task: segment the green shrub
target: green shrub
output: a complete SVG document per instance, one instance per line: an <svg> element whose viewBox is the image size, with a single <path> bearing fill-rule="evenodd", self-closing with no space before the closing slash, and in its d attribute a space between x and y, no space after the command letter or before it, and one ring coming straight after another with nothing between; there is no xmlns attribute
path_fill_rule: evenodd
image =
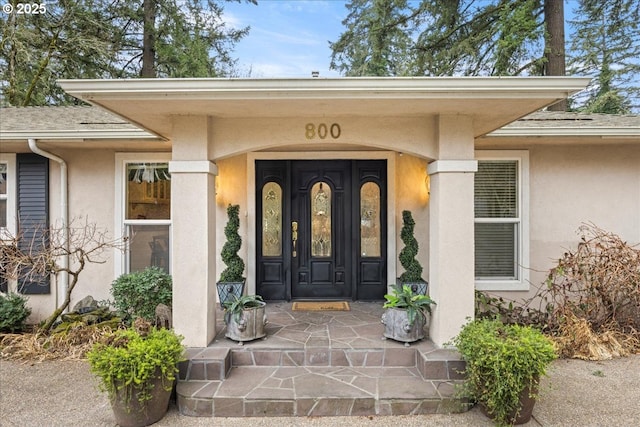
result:
<svg viewBox="0 0 640 427"><path fill-rule="evenodd" d="M178 371L177 364L184 359L184 348L181 343L183 337L175 334L173 330L152 328L148 335L144 336L133 329L119 330L105 337L104 342L96 343L87 354L92 373L99 377L101 389L107 392L111 400L115 397L116 391L125 389L128 399L135 395L142 401L150 399L151 395L152 380L160 371L166 390L170 389L176 377Z"/></svg>
<svg viewBox="0 0 640 427"><path fill-rule="evenodd" d="M410 211L406 210L402 211L403 225L401 231L401 238L404 244L404 248L400 252L399 259L404 271L399 278L402 283L414 283L423 281L422 276L423 268L420 263L416 258L419 248L418 243L414 235L415 222Z"/></svg>
<svg viewBox="0 0 640 427"><path fill-rule="evenodd" d="M11 333L23 331L26 326L26 320L31 313L31 309L27 305L27 297L15 293L1 294L0 292L0 332L9 332Z"/></svg>
<svg viewBox="0 0 640 427"><path fill-rule="evenodd" d="M244 281L243 274L245 266L244 262L237 252L241 249L242 239L238 232L239 228L239 205L230 205L227 207L228 221L224 230L226 241L222 248L221 257L226 266L220 276L220 282L240 282Z"/></svg>
<svg viewBox="0 0 640 427"><path fill-rule="evenodd" d="M532 385L536 386L541 376L545 375L547 366L557 357L553 343L538 330L528 326L507 325L498 320L482 319L467 323L453 342L466 362L465 372L467 379L462 390L463 396L484 406L489 414L498 425L509 425L512 421L511 417L519 411L521 392Z"/></svg>
<svg viewBox="0 0 640 427"><path fill-rule="evenodd" d="M117 311L122 315L123 321L130 323L135 317L140 317L152 323L155 321L155 310L158 304L164 304L171 307L172 299L172 283L171 276L159 267L150 267L142 271L124 274L117 278L112 284L111 292L114 298L114 305Z"/></svg>
<svg viewBox="0 0 640 427"><path fill-rule="evenodd" d="M436 304L430 297L429 295L414 294L410 286L405 284L406 285L395 285L392 289L392 293L383 295L386 300L382 308L395 308L406 309L409 325L412 326L417 316L424 320L427 315L431 314L431 306Z"/></svg>

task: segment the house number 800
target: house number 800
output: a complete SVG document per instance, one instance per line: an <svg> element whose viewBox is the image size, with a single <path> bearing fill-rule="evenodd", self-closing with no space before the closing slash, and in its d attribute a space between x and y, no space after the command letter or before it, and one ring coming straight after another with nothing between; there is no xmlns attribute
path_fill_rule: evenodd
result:
<svg viewBox="0 0 640 427"><path fill-rule="evenodd" d="M325 139L330 136L333 139L338 139L341 134L341 129L339 124L335 123L328 125L324 123L321 123L316 126L316 125L312 123L305 124L305 135L307 139L315 139L316 137L320 139Z"/></svg>

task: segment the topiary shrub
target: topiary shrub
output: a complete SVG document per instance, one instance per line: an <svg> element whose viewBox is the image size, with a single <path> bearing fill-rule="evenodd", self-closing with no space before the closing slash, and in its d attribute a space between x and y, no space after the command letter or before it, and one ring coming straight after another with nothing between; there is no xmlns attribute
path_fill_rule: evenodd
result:
<svg viewBox="0 0 640 427"><path fill-rule="evenodd" d="M401 238L404 244L404 246L399 255L399 259L404 271L399 278L401 283L410 283L423 282L422 275L423 268L416 258L419 248L418 243L414 235L415 222L412 217L411 211L405 210L402 212L403 226L401 230Z"/></svg>
<svg viewBox="0 0 640 427"><path fill-rule="evenodd" d="M117 311L122 315L123 321L130 323L135 317L141 317L152 323L155 321L155 310L158 304L164 304L171 307L172 299L172 280L170 275L160 268L156 267L149 267L142 271L124 274L117 278L112 284L111 292L114 298L114 305Z"/></svg>
<svg viewBox="0 0 640 427"><path fill-rule="evenodd" d="M26 320L31 313L31 309L26 305L28 300L25 296L13 293L4 294L0 293L0 332L6 332L13 333L23 331L26 327Z"/></svg>
<svg viewBox="0 0 640 427"><path fill-rule="evenodd" d="M221 256L223 262L225 263L226 267L222 272L220 276L220 282L240 282L244 281L243 274L245 266L244 262L237 252L241 249L242 239L238 232L239 228L239 205L232 205L230 204L227 209L228 221L224 230L226 241L222 249Z"/></svg>

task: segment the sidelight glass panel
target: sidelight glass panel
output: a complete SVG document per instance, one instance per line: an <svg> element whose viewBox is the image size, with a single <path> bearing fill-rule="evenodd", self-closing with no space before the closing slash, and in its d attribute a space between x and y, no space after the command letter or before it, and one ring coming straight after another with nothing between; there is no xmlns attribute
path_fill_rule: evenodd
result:
<svg viewBox="0 0 640 427"><path fill-rule="evenodd" d="M319 182L313 185L311 192L311 255L314 257L331 257L332 230L331 217L331 188L327 183Z"/></svg>
<svg viewBox="0 0 640 427"><path fill-rule="evenodd" d="M262 234L262 252L263 256L281 256L282 252L282 189L280 185L274 182L268 182L263 186L262 193L262 217L263 221Z"/></svg>
<svg viewBox="0 0 640 427"><path fill-rule="evenodd" d="M368 182L362 185L360 192L360 227L361 255L364 257L379 257L381 253L381 246L380 207L381 203L380 198L380 188L377 183Z"/></svg>

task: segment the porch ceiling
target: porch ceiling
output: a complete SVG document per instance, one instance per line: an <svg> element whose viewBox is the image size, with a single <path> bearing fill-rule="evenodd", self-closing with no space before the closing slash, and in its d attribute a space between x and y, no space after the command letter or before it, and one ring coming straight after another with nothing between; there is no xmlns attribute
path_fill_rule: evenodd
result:
<svg viewBox="0 0 640 427"><path fill-rule="evenodd" d="M68 93L78 98L102 107L153 133L170 140L172 136L172 116L181 115L211 116L216 118L287 117L427 117L444 114L459 114L473 117L475 137L481 136L583 89L590 80L586 78L561 77L417 77L413 78L261 79L143 79L121 80L60 80L59 84Z"/></svg>

